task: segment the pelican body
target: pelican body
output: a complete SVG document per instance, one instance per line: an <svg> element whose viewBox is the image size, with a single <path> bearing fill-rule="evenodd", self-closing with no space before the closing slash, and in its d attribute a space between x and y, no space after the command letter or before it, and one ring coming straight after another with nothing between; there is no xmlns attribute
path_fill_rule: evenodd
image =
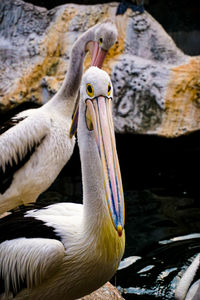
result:
<svg viewBox="0 0 200 300"><path fill-rule="evenodd" d="M0 299L47 300L69 300L76 299L88 294L97 289L110 279L116 271L123 254L125 243L124 220L124 201L122 184L116 148L112 115L112 84L107 73L95 67L91 67L84 75L82 80L78 124L78 142L80 153L82 173L83 195L83 204L65 203L54 204L41 209L32 209L23 213L19 211L0 219L0 248L1 292Z"/></svg>
<svg viewBox="0 0 200 300"><path fill-rule="evenodd" d="M101 67L107 52L111 46L115 43L117 35L116 26L108 20L91 28L82 35L75 43L72 49L68 71L62 86L56 95L47 103L41 107L36 109L31 109L23 111L1 126L0 131L0 214L23 204L35 202L39 195L50 186L71 156L74 148L75 138L70 138L69 133L75 102L78 96L83 70L83 64L86 53L89 51L92 57L92 64Z"/></svg>

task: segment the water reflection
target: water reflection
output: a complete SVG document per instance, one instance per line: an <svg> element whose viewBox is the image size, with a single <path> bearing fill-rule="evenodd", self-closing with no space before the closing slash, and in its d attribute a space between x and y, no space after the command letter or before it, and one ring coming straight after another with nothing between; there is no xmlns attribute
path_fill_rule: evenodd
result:
<svg viewBox="0 0 200 300"><path fill-rule="evenodd" d="M195 199L169 196L163 196L163 194L167 195L167 190L153 190L127 191L125 197L128 206L133 208L126 211L126 233L127 241L125 257L131 255L136 255L141 256L141 259L130 265L125 269L119 270L117 274L117 283L125 299L174 299L174 292L180 277L193 260L196 254L200 252L200 233L200 226L199 222L200 216L200 211Z"/></svg>

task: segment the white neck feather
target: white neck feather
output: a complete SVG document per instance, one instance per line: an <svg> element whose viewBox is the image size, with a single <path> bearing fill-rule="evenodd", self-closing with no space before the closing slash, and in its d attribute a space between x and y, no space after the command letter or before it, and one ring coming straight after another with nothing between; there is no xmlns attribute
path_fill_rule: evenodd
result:
<svg viewBox="0 0 200 300"><path fill-rule="evenodd" d="M78 126L78 141L80 153L81 161L82 175L83 193L84 215L84 221L88 222L89 226L91 226L99 228L100 224L106 220L109 216L110 219L108 208L107 206L102 173L102 168L97 147L93 131L88 131L85 124L85 114L82 110L82 103L80 103L80 112Z"/></svg>
<svg viewBox="0 0 200 300"><path fill-rule="evenodd" d="M86 52L86 44L90 41L94 40L94 32L96 27L92 27L92 28L84 33L75 43L72 49L70 58L69 67L63 83L60 89L57 93L45 106L49 108L51 107L55 109L61 113L65 115L69 115L71 118L73 111L75 102L77 98L79 90L83 72L83 63L85 58Z"/></svg>

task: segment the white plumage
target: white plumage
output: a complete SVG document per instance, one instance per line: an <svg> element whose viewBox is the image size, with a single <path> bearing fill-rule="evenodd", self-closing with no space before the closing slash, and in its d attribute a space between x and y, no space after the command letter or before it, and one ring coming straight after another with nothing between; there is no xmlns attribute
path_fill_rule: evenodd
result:
<svg viewBox="0 0 200 300"><path fill-rule="evenodd" d="M0 140L2 148L1 156L3 163L3 168L9 164L7 163L13 164L11 158L18 162L18 155L21 159L27 151L27 148L31 149L34 144L39 144L38 148L36 147L35 151L26 164L19 169L15 174L11 185L4 193L0 195L0 214L19 205L35 201L41 192L47 189L57 176L65 164L69 159L73 151L74 143L74 139L69 139L67 129L69 132L70 124L70 112L67 117L62 115L57 112L55 106L52 108L46 105L41 108L22 112L19 117L24 115L29 116L21 122L15 127L6 132L6 136L2 135Z"/></svg>
<svg viewBox="0 0 200 300"><path fill-rule="evenodd" d="M198 270L200 266L200 254L198 254L195 258L191 264L186 270L179 282L175 292L175 300L199 300L200 298L200 280L198 280L192 284L193 281Z"/></svg>
<svg viewBox="0 0 200 300"><path fill-rule="evenodd" d="M120 171L117 158L111 107L112 95L112 87L109 76L104 71L92 66L84 75L81 87L81 95L78 128L78 139L81 161L83 185L83 204L65 203L54 204L42 209L30 210L20 217L18 213L14 213L0 220L0 229L4 236L0 236L0 265L1 275L0 287L1 294L0 299L14 299L45 300L69 300L81 297L95 290L105 283L114 275L123 254L125 241L124 224L124 203ZM89 96L86 92L89 84L93 89L93 95ZM104 166L104 158L108 163ZM16 218L16 227L14 225Z"/></svg>
<svg viewBox="0 0 200 300"><path fill-rule="evenodd" d="M73 151L75 139L69 137L69 132L73 110L78 93L81 80L85 55L88 49L92 54L92 64L101 66L107 50L116 42L117 33L116 28L112 22L108 20L91 28L87 31L77 40L72 49L69 67L65 80L61 88L55 96L46 104L42 107L37 109L32 109L21 112L1 128L2 133L0 137L0 214L16 207L20 205L36 201L37 197L50 186L66 163L69 159Z"/></svg>

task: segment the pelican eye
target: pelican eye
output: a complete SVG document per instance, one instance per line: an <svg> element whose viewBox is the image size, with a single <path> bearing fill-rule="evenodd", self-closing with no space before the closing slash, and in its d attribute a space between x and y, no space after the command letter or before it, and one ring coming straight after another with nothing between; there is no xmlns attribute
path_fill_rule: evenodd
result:
<svg viewBox="0 0 200 300"><path fill-rule="evenodd" d="M93 97L94 95L94 90L92 85L91 84L87 84L87 88L86 89L88 96Z"/></svg>
<svg viewBox="0 0 200 300"><path fill-rule="evenodd" d="M107 95L110 96L111 92L111 87L110 82L107 87Z"/></svg>
<svg viewBox="0 0 200 300"><path fill-rule="evenodd" d="M99 43L101 47L103 43L103 38L101 38L103 37L99 38Z"/></svg>

